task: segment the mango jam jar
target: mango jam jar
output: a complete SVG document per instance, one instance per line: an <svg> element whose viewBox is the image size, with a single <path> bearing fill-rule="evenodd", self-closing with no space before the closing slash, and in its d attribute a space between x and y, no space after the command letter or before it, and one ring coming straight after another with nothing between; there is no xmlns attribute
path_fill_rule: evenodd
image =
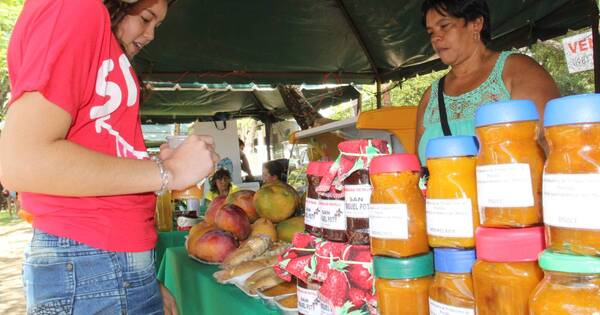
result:
<svg viewBox="0 0 600 315"><path fill-rule="evenodd" d="M472 272L477 315L529 315L529 297L544 275L537 263L537 258L544 248L544 227L538 227L507 229L487 228L479 227L476 233L476 242L477 260L474 265Z"/></svg>
<svg viewBox="0 0 600 315"><path fill-rule="evenodd" d="M476 176L476 158L478 151L478 144L476 138L471 136L449 136L431 139L428 143L426 149L427 165L430 175L428 185L426 204L426 222L429 246L434 247L475 248L475 240L474 236L475 230L479 224L479 217L477 203Z"/></svg>
<svg viewBox="0 0 600 315"><path fill-rule="evenodd" d="M383 315L397 315L401 314L422 315L429 315L428 300L428 293L429 287L432 281L433 267L433 256L430 252L424 255L405 258L394 258L378 256L373 258L373 264L375 276L375 287L378 303L378 314Z"/></svg>
<svg viewBox="0 0 600 315"><path fill-rule="evenodd" d="M417 156L413 154L394 154L375 157L371 162L369 171L371 183L373 187L369 212L369 218L371 253L375 256L405 257L423 254L429 252L425 221L425 204L423 196L418 186L420 165Z"/></svg>
<svg viewBox="0 0 600 315"><path fill-rule="evenodd" d="M544 153L537 141L539 114L533 102L528 100L514 100L487 104L479 108L476 113L476 132L480 145L476 171L477 181L478 204L480 209L481 225L487 227L524 227L542 224L541 194L542 173L544 162Z"/></svg>
<svg viewBox="0 0 600 315"><path fill-rule="evenodd" d="M544 169L543 190L544 220L548 245L550 249L557 252L596 256L600 256L600 199L600 94L595 94L570 96L552 100L548 104L545 111L544 130L549 147L549 153Z"/></svg>
<svg viewBox="0 0 600 315"><path fill-rule="evenodd" d="M434 260L435 274L434 279L429 289L429 304L430 314L460 314L464 315L469 314L475 314L475 302L471 272L474 263L476 259L475 250L467 250L448 248L434 248Z"/></svg>
<svg viewBox="0 0 600 315"><path fill-rule="evenodd" d="M545 274L544 278L537 287L530 298L530 315L566 315L570 314L589 315L600 314L600 258L556 253L546 250L540 256L539 263Z"/></svg>

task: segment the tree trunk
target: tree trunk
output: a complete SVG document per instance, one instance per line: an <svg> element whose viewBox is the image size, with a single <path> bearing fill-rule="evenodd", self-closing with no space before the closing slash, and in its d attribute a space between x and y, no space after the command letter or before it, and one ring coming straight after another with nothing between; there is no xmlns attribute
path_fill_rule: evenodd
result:
<svg viewBox="0 0 600 315"><path fill-rule="evenodd" d="M283 99L285 105L292 115L302 130L310 128L315 126L317 121L318 120L323 118L306 99L298 86L288 85L281 85L277 87Z"/></svg>

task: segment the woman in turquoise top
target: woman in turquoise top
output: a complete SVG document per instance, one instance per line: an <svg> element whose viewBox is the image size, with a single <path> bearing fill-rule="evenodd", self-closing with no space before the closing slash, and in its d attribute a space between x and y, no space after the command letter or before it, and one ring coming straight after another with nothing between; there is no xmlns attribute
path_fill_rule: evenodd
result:
<svg viewBox="0 0 600 315"><path fill-rule="evenodd" d="M541 116L547 100L559 97L559 90L548 72L534 60L526 55L510 52L497 52L485 47L491 38L489 10L485 0L425 0L422 6L423 21L429 35L432 46L443 63L450 66L450 71L445 77L443 96L449 125L452 135L474 135L474 119L476 109L481 105L492 102L511 99L530 99L534 101ZM444 135L441 126L438 105L438 81L436 80L425 92L419 104L417 122L416 143L420 159L424 164L426 144L430 139Z"/></svg>

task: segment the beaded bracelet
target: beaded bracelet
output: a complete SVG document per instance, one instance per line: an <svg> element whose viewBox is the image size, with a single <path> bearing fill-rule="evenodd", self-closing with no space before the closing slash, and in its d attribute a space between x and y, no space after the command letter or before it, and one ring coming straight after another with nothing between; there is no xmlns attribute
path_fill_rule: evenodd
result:
<svg viewBox="0 0 600 315"><path fill-rule="evenodd" d="M161 181L161 185L160 190L156 191L155 194L159 196L163 195L167 190L167 189L169 182L169 171L165 169L164 165L162 160L156 156L153 156L152 159L157 165L159 169L160 173Z"/></svg>

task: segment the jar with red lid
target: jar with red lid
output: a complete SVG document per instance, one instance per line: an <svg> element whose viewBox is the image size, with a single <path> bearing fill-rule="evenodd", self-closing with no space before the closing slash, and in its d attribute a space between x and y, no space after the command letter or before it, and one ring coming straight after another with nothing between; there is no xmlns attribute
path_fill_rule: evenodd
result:
<svg viewBox="0 0 600 315"><path fill-rule="evenodd" d="M368 245L370 241L369 238L369 207L372 188L370 183L368 170L371 160L377 156L390 154L386 141L378 139L360 139L341 142L338 146L340 153L339 163L340 167L337 180L343 183L345 206L347 243L357 245Z"/></svg>
<svg viewBox="0 0 600 315"><path fill-rule="evenodd" d="M477 260L473 267L473 282L477 315L490 315L494 314L513 315L529 315L529 297L543 277L543 273L537 262L538 256L545 248L543 227L538 227L506 229L479 227L476 234L476 246Z"/></svg>
<svg viewBox="0 0 600 315"><path fill-rule="evenodd" d="M419 180L420 162L415 154L393 154L374 158L371 162L369 172L373 187L369 217L371 248L372 255L388 256L400 258L422 254L429 252L425 218L425 203L422 193L418 186Z"/></svg>
<svg viewBox="0 0 600 315"><path fill-rule="evenodd" d="M322 223L321 222L321 214L319 208L319 196L316 191L323 175L327 173L330 167L333 162L328 162L319 161L315 162L310 162L307 168L306 175L307 173L307 188L305 204L305 214L304 218L305 222L305 231L316 236L321 236Z"/></svg>

